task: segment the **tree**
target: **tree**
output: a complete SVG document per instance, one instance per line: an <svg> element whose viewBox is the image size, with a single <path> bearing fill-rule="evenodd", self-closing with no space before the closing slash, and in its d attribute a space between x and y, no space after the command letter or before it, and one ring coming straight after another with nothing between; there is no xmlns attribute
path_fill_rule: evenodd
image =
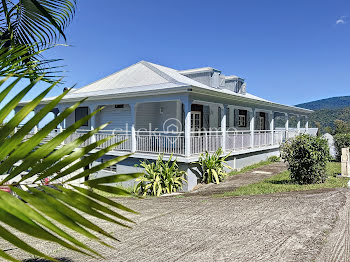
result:
<svg viewBox="0 0 350 262"><path fill-rule="evenodd" d="M60 37L66 40L64 30L70 23L74 15L76 7L76 0L1 0L0 15L0 48L2 52L6 52L14 48L22 48L21 55L17 57L17 63L31 68L27 75L23 75L32 79L36 78L41 74L51 72L52 67L44 66L40 63L45 62L44 65L58 60L43 60L41 54L43 50L53 47ZM46 75L43 79L49 81L50 78Z"/></svg>
<svg viewBox="0 0 350 262"><path fill-rule="evenodd" d="M327 125L324 129L324 133L332 134L333 132L332 128L328 126Z"/></svg>
<svg viewBox="0 0 350 262"><path fill-rule="evenodd" d="M86 147L81 145L109 124L104 124L69 143L61 145L67 138L102 108L81 119L48 142L44 139L86 99L81 100L65 110L57 117L49 122L36 135L30 132L60 101L70 90L66 91L47 104L19 129L19 125L59 81L53 83L18 112L8 122L4 121L23 98L44 77L41 72L51 68L46 60L39 59L42 51L41 47L49 45L49 41L57 38L56 30L64 37L63 30L74 12L75 1L59 0L22 0L15 2L7 0L2 0L2 8L0 8L0 77L0 101L6 104L0 110L0 185L10 188L19 198L0 190L0 237L15 246L33 255L55 261L52 257L34 248L19 237L9 227L40 240L55 242L65 248L90 256L102 256L66 230L62 226L89 239L95 240L109 247L99 235L115 240L115 237L87 219L83 214L87 214L123 227L130 227L132 221L118 211L134 212L134 211L101 195L99 191L112 193L118 195L129 195L127 191L110 185L138 177L138 173L117 175L85 181L74 185L73 182L127 158L130 154L112 159L86 170L84 168L123 142L119 142L103 149L97 149L113 136L94 142L90 141ZM28 77L32 80L24 89L6 103L7 96L21 80ZM19 261L1 249L0 257L10 261ZM50 186L43 182L45 178L50 178Z"/></svg>
<svg viewBox="0 0 350 262"><path fill-rule="evenodd" d="M335 129L335 134L349 133L350 131L350 124L349 124L344 121L337 119L334 121Z"/></svg>

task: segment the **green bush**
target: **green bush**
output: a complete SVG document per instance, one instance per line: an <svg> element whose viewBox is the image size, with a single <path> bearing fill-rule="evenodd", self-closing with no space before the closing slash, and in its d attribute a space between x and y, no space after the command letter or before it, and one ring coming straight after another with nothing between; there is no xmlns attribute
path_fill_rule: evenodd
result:
<svg viewBox="0 0 350 262"><path fill-rule="evenodd" d="M345 133L347 134L338 134L334 136L334 140L336 149L337 156L337 160L340 161L341 155L341 149L343 148L350 147L350 133Z"/></svg>
<svg viewBox="0 0 350 262"><path fill-rule="evenodd" d="M310 184L315 183L324 182L326 178L326 165L330 159L329 150L328 144L326 139L305 134L303 134L288 140L281 145L281 156L284 161L288 163L288 168L290 172L291 179L297 183L302 184Z"/></svg>
<svg viewBox="0 0 350 262"><path fill-rule="evenodd" d="M180 171L177 164L177 160L172 160L172 155L167 162L163 161L163 155L159 155L159 156L156 162L142 161L141 162L140 166L144 168L145 172L144 176L136 179L137 182L139 182L135 187L134 191L138 194L144 196L149 195L160 196L161 194L177 192L178 190L182 189L183 182L187 182L185 178L186 172Z"/></svg>
<svg viewBox="0 0 350 262"><path fill-rule="evenodd" d="M207 183L215 183L219 184L227 175L227 174L224 169L224 167L231 169L233 169L226 164L225 160L229 155L222 157L220 156L223 154L223 150L220 147L216 152L211 155L207 152L205 154L201 154L199 158L198 165L199 163L202 175L202 182Z"/></svg>

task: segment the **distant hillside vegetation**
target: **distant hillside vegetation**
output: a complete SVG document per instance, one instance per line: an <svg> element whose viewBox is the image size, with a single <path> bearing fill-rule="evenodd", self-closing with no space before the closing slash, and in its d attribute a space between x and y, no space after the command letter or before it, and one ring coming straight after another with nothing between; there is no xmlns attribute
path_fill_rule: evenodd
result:
<svg viewBox="0 0 350 262"><path fill-rule="evenodd" d="M317 110L314 112L309 116L309 120L311 124L311 126L316 127L316 122L320 123L322 133L327 132L329 131L324 129L329 126L333 131L335 127L334 122L336 120L341 120L347 123L350 123L350 107L345 107L347 108L335 109L327 109Z"/></svg>
<svg viewBox="0 0 350 262"><path fill-rule="evenodd" d="M321 133L330 132L334 132L335 127L334 120L342 120L350 125L350 96L342 96L340 97L335 97L324 99L314 101L297 105L296 106L308 109L315 110L315 112L310 115L309 119L311 126L316 127L318 126L318 122L321 129Z"/></svg>
<svg viewBox="0 0 350 262"><path fill-rule="evenodd" d="M304 103L296 105L296 106L304 108L313 110L330 109L339 109L347 107L350 107L350 96L341 96L339 97L335 97L324 99L314 101L306 103Z"/></svg>

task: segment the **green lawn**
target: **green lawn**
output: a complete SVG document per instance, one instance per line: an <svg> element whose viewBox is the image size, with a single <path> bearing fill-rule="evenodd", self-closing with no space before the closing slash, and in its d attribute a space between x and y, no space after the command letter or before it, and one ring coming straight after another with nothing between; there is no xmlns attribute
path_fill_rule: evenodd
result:
<svg viewBox="0 0 350 262"><path fill-rule="evenodd" d="M268 159L249 166L247 166L238 171L239 170L232 171L228 174L231 176L236 175L238 174L247 172L260 167L268 165L274 162L274 161L271 160L271 158Z"/></svg>
<svg viewBox="0 0 350 262"><path fill-rule="evenodd" d="M241 187L234 191L218 195L214 195L219 197L226 196L256 195L261 194L266 194L283 192L298 191L326 188L334 188L347 187L347 184L350 179L346 178L336 177L340 172L340 163L334 162L330 162L327 166L327 171L328 177L325 183L306 185L301 185L293 183L290 179L289 175L289 171L286 171L257 183Z"/></svg>

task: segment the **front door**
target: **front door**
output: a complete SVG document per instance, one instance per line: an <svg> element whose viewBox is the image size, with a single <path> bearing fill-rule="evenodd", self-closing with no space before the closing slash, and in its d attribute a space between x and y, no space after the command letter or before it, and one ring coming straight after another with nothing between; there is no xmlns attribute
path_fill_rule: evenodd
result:
<svg viewBox="0 0 350 262"><path fill-rule="evenodd" d="M192 111L191 114L191 132L200 131L202 127L202 112L198 111Z"/></svg>

